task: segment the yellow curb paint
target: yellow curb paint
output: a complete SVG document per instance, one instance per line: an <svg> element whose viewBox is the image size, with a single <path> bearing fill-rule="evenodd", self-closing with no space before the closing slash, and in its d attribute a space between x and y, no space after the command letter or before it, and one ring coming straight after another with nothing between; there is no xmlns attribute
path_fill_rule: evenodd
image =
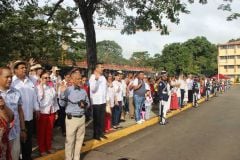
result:
<svg viewBox="0 0 240 160"><path fill-rule="evenodd" d="M94 140L90 140L85 142L85 146L82 147L81 152L81 153L89 151L93 149L101 146L108 143L112 142L121 138L129 135L136 132L153 125L158 123L159 121L159 117L154 117L147 121L146 121L142 124L136 124L128 127L106 135L108 138L108 139L100 141ZM48 155L43 157L36 158L35 160L64 160L64 150L60 150L53 154ZM181 110L177 110L170 112L172 113L167 114L167 118L173 117L174 116L182 112L191 108L192 108L193 104L189 103ZM198 99L198 103L203 103L205 100L205 98L201 98L199 101ZM210 95L210 97L213 97L213 95Z"/></svg>

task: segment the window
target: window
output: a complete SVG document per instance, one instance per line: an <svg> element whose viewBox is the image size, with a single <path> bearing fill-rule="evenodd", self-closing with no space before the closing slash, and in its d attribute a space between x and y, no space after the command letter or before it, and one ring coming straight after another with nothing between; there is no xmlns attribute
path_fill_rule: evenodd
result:
<svg viewBox="0 0 240 160"><path fill-rule="evenodd" d="M228 59L234 59L236 57L234 56L228 56Z"/></svg>
<svg viewBox="0 0 240 160"><path fill-rule="evenodd" d="M220 49L227 49L227 46L220 46Z"/></svg>
<svg viewBox="0 0 240 160"><path fill-rule="evenodd" d="M230 45L229 44L228 49L234 49L236 47L234 45Z"/></svg>
<svg viewBox="0 0 240 160"><path fill-rule="evenodd" d="M240 69L240 65L238 65L238 69Z"/></svg>
<svg viewBox="0 0 240 160"><path fill-rule="evenodd" d="M227 59L227 56L220 56L220 59L223 60Z"/></svg>
<svg viewBox="0 0 240 160"><path fill-rule="evenodd" d="M227 69L227 66L224 66L224 69Z"/></svg>
<svg viewBox="0 0 240 160"><path fill-rule="evenodd" d="M240 55L237 55L237 59L240 59Z"/></svg>
<svg viewBox="0 0 240 160"><path fill-rule="evenodd" d="M234 69L234 65L230 65L226 67L229 69Z"/></svg>

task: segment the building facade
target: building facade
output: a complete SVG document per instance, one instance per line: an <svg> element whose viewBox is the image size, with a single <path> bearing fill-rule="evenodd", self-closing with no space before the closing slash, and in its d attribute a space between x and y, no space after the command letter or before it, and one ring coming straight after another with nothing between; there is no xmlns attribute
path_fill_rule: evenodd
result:
<svg viewBox="0 0 240 160"><path fill-rule="evenodd" d="M235 81L238 78L240 78L240 41L236 41L234 42L229 42L225 44L222 44L218 45L218 70L219 74L222 74L227 76L231 78L231 80Z"/></svg>

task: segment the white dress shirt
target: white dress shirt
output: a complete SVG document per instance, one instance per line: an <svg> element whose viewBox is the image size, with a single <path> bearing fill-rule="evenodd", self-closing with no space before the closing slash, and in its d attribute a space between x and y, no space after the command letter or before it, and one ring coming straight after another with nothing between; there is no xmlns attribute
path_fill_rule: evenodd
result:
<svg viewBox="0 0 240 160"><path fill-rule="evenodd" d="M22 100L22 106L24 114L25 120L26 121L34 120L33 119L33 111L39 111L39 105L37 97L37 90L35 86L31 80L27 77L24 80L24 81L21 80L15 76L14 75L12 83L12 87L16 89L20 92Z"/></svg>
<svg viewBox="0 0 240 160"><path fill-rule="evenodd" d="M42 86L40 85L37 86L38 92L38 97L40 105L40 112L43 114L48 114L55 113L59 108L57 102L57 95L55 90L54 87L49 86L45 85Z"/></svg>
<svg viewBox="0 0 240 160"><path fill-rule="evenodd" d="M107 82L105 77L104 76L100 76L97 81L95 78L96 78L94 74L92 74L89 80L90 86L90 94L91 104L96 105L105 104L106 102L107 94L106 96L107 92Z"/></svg>

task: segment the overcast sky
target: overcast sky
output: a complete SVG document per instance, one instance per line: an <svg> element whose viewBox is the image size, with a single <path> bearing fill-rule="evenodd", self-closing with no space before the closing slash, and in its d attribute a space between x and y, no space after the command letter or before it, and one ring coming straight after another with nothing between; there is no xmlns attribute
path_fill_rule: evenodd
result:
<svg viewBox="0 0 240 160"><path fill-rule="evenodd" d="M233 38L240 38L240 19L232 21L226 21L226 17L230 14L217 9L219 5L224 0L209 0L208 4L202 5L197 3L189 5L188 8L191 12L190 14L184 14L179 17L181 21L179 25L172 24L169 26L170 30L170 35L163 36L158 32L139 32L134 35L121 35L119 30L111 31L104 30L100 30L96 29L96 33L97 41L108 40L113 40L117 42L123 49L123 56L127 58L131 56L132 52L139 51L148 51L152 56L156 53L160 53L164 46L164 45L175 42L183 42L191 38L198 36L205 36L211 42L217 44L224 43ZM235 11L240 12L240 0L234 0L233 9L239 9ZM81 21L78 21L78 25L82 27ZM84 30L78 30L82 32ZM68 2L64 2L65 4Z"/></svg>

